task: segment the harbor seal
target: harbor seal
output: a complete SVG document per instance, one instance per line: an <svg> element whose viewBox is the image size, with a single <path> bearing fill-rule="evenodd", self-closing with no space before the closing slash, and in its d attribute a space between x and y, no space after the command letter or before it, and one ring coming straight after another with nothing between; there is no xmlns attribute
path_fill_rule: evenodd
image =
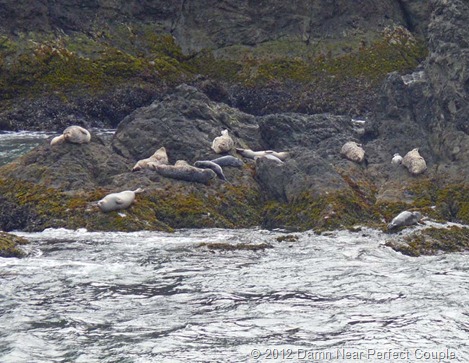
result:
<svg viewBox="0 0 469 363"><path fill-rule="evenodd" d="M217 164L212 161L206 160L202 160L204 161L195 161L194 166L199 168L206 169L210 169L214 171L218 177L219 178L225 181L227 181L227 180L223 172L223 170L221 166Z"/></svg>
<svg viewBox="0 0 469 363"><path fill-rule="evenodd" d="M231 150L234 146L234 141L228 133L228 130L224 129L226 130L221 131L221 136L217 137L213 140L211 148L214 152L218 154L221 153L225 153L231 151Z"/></svg>
<svg viewBox="0 0 469 363"><path fill-rule="evenodd" d="M254 151L250 149L246 149L238 148L236 150L238 153L244 157L248 158L253 159L257 156L273 155L274 156L283 161L287 159L289 155L289 153L287 152L278 152L271 150L258 151Z"/></svg>
<svg viewBox="0 0 469 363"><path fill-rule="evenodd" d="M418 148L414 148L414 149L408 152L404 157L402 161L402 165L404 165L412 175L418 175L424 172L427 168L427 167L426 163L424 159L419 153Z"/></svg>
<svg viewBox="0 0 469 363"><path fill-rule="evenodd" d="M165 165L169 164L169 162L167 154L165 147L162 147L155 151L155 153L148 158L144 159L138 161L132 169L132 171L137 171L146 168L152 169L152 164L161 164Z"/></svg>
<svg viewBox="0 0 469 363"><path fill-rule="evenodd" d="M62 135L53 138L50 144L51 146L59 144L66 142L77 144L83 144L91 142L91 135L88 130L80 126L73 125L68 127L64 130Z"/></svg>
<svg viewBox="0 0 469 363"><path fill-rule="evenodd" d="M186 161L179 160L173 165L156 164L152 164L149 166L159 174L164 177L191 182L196 182L206 184L212 179L216 177L217 175L213 170L209 169L205 169L199 168L189 165Z"/></svg>
<svg viewBox="0 0 469 363"><path fill-rule="evenodd" d="M284 162L280 159L274 155L272 154L265 154L267 155L256 156L255 155L254 160L262 159L266 159L271 160L279 164L283 164Z"/></svg>
<svg viewBox="0 0 469 363"><path fill-rule="evenodd" d="M140 188L133 191L129 191L129 190L116 193L112 193L105 196L104 198L97 202L97 206L99 207L101 211L106 213L111 211L125 209L127 208L134 202L136 194L144 192L144 190Z"/></svg>
<svg viewBox="0 0 469 363"><path fill-rule="evenodd" d="M354 162L359 163L363 162L365 156L365 152L362 147L362 145L352 141L349 141L342 146L340 154L349 160Z"/></svg>
<svg viewBox="0 0 469 363"><path fill-rule="evenodd" d="M391 159L391 164L394 165L399 165L401 164L403 159L401 155L399 153L395 153L393 156L392 161Z"/></svg>
<svg viewBox="0 0 469 363"><path fill-rule="evenodd" d="M403 226L408 226L413 225L418 223L422 217L421 213L417 212L403 211L394 218L388 225L388 230Z"/></svg>
<svg viewBox="0 0 469 363"><path fill-rule="evenodd" d="M226 155L212 160L211 161L217 164L222 167L228 166L235 167L241 167L245 164L244 163L243 161L235 157L230 155Z"/></svg>

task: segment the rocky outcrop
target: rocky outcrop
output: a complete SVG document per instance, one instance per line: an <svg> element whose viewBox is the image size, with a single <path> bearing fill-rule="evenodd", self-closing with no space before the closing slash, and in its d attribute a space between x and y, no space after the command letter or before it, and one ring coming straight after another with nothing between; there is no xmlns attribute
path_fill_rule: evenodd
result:
<svg viewBox="0 0 469 363"><path fill-rule="evenodd" d="M0 257L23 257L25 254L19 246L22 245L29 243L27 240L21 237L15 236L15 235L3 232L0 231Z"/></svg>

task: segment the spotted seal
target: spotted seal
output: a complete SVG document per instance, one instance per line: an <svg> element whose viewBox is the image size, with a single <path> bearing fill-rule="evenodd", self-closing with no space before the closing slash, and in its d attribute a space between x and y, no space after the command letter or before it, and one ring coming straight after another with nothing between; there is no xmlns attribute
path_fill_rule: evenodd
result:
<svg viewBox="0 0 469 363"><path fill-rule="evenodd" d="M356 142L350 141L349 141L342 146L340 154L349 160L354 162L359 163L363 162L365 156L365 152L361 144L357 144Z"/></svg>
<svg viewBox="0 0 469 363"><path fill-rule="evenodd" d="M127 208L134 202L136 194L144 192L144 190L140 188L133 191L128 190L116 193L112 193L105 196L104 198L97 202L97 206L99 207L101 211L106 213L111 211L125 209Z"/></svg>
<svg viewBox="0 0 469 363"><path fill-rule="evenodd" d="M245 164L244 163L243 161L235 157L230 155L227 155L211 160L212 162L217 164L222 167L228 166L233 167L241 167Z"/></svg>
<svg viewBox="0 0 469 363"><path fill-rule="evenodd" d="M402 161L402 165L405 166L412 175L418 175L423 173L427 168L427 166L424 158L419 154L419 150L418 148L414 148L414 149L408 152L404 157Z"/></svg>
<svg viewBox="0 0 469 363"><path fill-rule="evenodd" d="M287 159L289 155L289 153L287 152L278 152L271 150L258 151L254 151L250 149L246 149L238 148L236 150L238 153L244 157L248 158L253 159L257 156L273 155L274 156L283 161Z"/></svg>
<svg viewBox="0 0 469 363"><path fill-rule="evenodd" d="M399 153L395 153L393 156L392 161L391 159L391 164L394 165L399 165L401 164L403 159L401 155Z"/></svg>
<svg viewBox="0 0 469 363"><path fill-rule="evenodd" d="M262 159L266 159L271 160L279 164L283 164L284 162L279 158L272 154L264 154L266 155L256 156L255 155L254 160Z"/></svg>
<svg viewBox="0 0 469 363"><path fill-rule="evenodd" d="M194 182L206 184L212 179L216 177L217 175L213 170L209 169L205 169L199 168L189 165L186 161L178 160L174 165L152 164L150 165L151 169L155 170L159 174L164 177L191 182Z"/></svg>
<svg viewBox="0 0 469 363"><path fill-rule="evenodd" d="M91 135L89 131L82 127L77 125L73 125L66 128L61 135L53 138L50 143L51 146L59 144L65 142L77 144L83 144L91 142Z"/></svg>
<svg viewBox="0 0 469 363"><path fill-rule="evenodd" d="M408 226L413 225L418 223L422 217L421 213L417 212L403 211L394 218L393 219L388 225L388 229L390 230L399 227L404 226Z"/></svg>
<svg viewBox="0 0 469 363"><path fill-rule="evenodd" d="M162 164L167 165L169 162L167 154L165 147L162 147L155 151L155 153L148 158L144 159L138 161L132 169L132 171L137 171L146 168L152 169L152 164Z"/></svg>
<svg viewBox="0 0 469 363"><path fill-rule="evenodd" d="M234 142L230 135L228 134L228 130L224 129L226 130L221 131L221 136L216 137L213 141L212 144L211 148L216 154L228 152L234 147Z"/></svg>
<svg viewBox="0 0 469 363"><path fill-rule="evenodd" d="M227 180L223 172L223 170L221 166L216 163L212 161L207 160L204 160L200 161L196 161L194 164L195 167L205 169L210 169L214 171L221 180L227 181Z"/></svg>

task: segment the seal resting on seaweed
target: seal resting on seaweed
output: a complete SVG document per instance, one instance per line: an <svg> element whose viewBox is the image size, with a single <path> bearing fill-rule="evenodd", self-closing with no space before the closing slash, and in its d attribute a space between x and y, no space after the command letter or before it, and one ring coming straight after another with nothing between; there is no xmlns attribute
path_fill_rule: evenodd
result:
<svg viewBox="0 0 469 363"><path fill-rule="evenodd" d="M169 162L167 154L165 147L162 147L155 151L155 153L148 158L144 159L138 161L132 169L132 171L137 171L142 169L147 168L151 169L153 164L167 165Z"/></svg>
<svg viewBox="0 0 469 363"><path fill-rule="evenodd" d="M91 135L89 131L82 127L77 125L73 125L68 127L63 131L62 135L55 137L51 140L50 145L54 145L59 144L66 142L78 144L83 144L91 142Z"/></svg>
<svg viewBox="0 0 469 363"><path fill-rule="evenodd" d="M403 226L408 226L413 225L418 223L422 217L421 213L417 212L403 211L394 218L393 219L388 225L388 230Z"/></svg>
<svg viewBox="0 0 469 363"><path fill-rule="evenodd" d="M144 192L144 190L140 188L133 191L124 191L116 193L112 193L105 196L104 198L97 202L97 206L99 207L102 212L108 212L116 210L126 209L134 202L136 194Z"/></svg>
<svg viewBox="0 0 469 363"><path fill-rule="evenodd" d="M234 147L234 142L230 135L228 134L228 130L224 129L226 130L221 131L221 136L216 137L213 141L212 144L211 148L216 154L228 152Z"/></svg>

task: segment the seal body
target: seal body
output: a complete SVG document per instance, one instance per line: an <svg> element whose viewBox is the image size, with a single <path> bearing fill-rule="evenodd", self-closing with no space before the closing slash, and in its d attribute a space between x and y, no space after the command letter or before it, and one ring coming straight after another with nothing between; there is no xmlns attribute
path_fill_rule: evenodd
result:
<svg viewBox="0 0 469 363"><path fill-rule="evenodd" d="M413 225L418 223L421 218L422 217L420 212L417 212L403 211L394 218L388 225L388 229L391 230L391 229L403 226L408 226Z"/></svg>
<svg viewBox="0 0 469 363"><path fill-rule="evenodd" d="M145 168L152 169L152 164L155 165L167 165L169 162L167 154L165 147L162 147L157 150L156 150L154 154L148 158L140 160L136 163L132 169L132 171L137 171Z"/></svg>
<svg viewBox="0 0 469 363"><path fill-rule="evenodd" d="M212 143L211 149L216 153L224 153L228 152L232 150L234 146L234 142L230 135L228 134L228 130L224 130L220 133L223 135L215 138Z"/></svg>
<svg viewBox="0 0 469 363"><path fill-rule="evenodd" d="M143 192L143 189L138 188L137 190L131 191L124 191L116 193L112 193L107 195L97 203L97 204L101 211L106 213L111 211L125 209L127 208L134 202L136 194Z"/></svg>
<svg viewBox="0 0 469 363"><path fill-rule="evenodd" d="M419 154L418 149L419 148L415 148L407 153L404 157L402 161L402 165L404 165L412 175L417 175L423 173L427 168L426 162L425 161L423 157Z"/></svg>
<svg viewBox="0 0 469 363"><path fill-rule="evenodd" d="M359 163L363 162L365 156L365 152L361 146L363 146L362 145L352 141L349 141L342 146L340 154L349 160L354 162Z"/></svg>
<svg viewBox="0 0 469 363"><path fill-rule="evenodd" d="M212 162L217 164L222 167L228 166L235 167L241 167L245 164L244 163L243 161L235 157L230 155L227 155L211 160Z"/></svg>
<svg viewBox="0 0 469 363"><path fill-rule="evenodd" d="M52 139L50 145L54 145L59 144L66 142L77 144L83 144L91 142L91 135L88 130L80 126L74 125L66 128L61 136L55 137Z"/></svg>
<svg viewBox="0 0 469 363"><path fill-rule="evenodd" d="M254 160L262 159L266 159L271 160L279 164L283 164L284 162L280 159L274 155L272 154L268 154L260 156L256 156L255 155Z"/></svg>
<svg viewBox="0 0 469 363"><path fill-rule="evenodd" d="M223 170L221 166L212 161L205 160L203 161L195 161L194 166L199 168L206 169L210 169L214 171L216 173L217 177L225 181L227 181L227 180L223 172Z"/></svg>
<svg viewBox="0 0 469 363"><path fill-rule="evenodd" d="M199 168L189 165L186 161L178 160L174 165L152 164L151 167L154 170L159 174L164 177L191 182L196 182L206 184L212 179L216 177L217 175L213 170L209 169L205 169Z"/></svg>
<svg viewBox="0 0 469 363"><path fill-rule="evenodd" d="M246 149L238 148L235 150L241 155L244 157L248 158L253 159L257 156L261 157L262 156L268 155L272 155L279 159L283 161L289 156L289 152L278 152L271 150L258 151L254 151L250 149Z"/></svg>
<svg viewBox="0 0 469 363"><path fill-rule="evenodd" d="M392 161L391 159L391 164L394 165L399 165L401 164L403 159L401 155L399 153L395 153L393 156Z"/></svg>

